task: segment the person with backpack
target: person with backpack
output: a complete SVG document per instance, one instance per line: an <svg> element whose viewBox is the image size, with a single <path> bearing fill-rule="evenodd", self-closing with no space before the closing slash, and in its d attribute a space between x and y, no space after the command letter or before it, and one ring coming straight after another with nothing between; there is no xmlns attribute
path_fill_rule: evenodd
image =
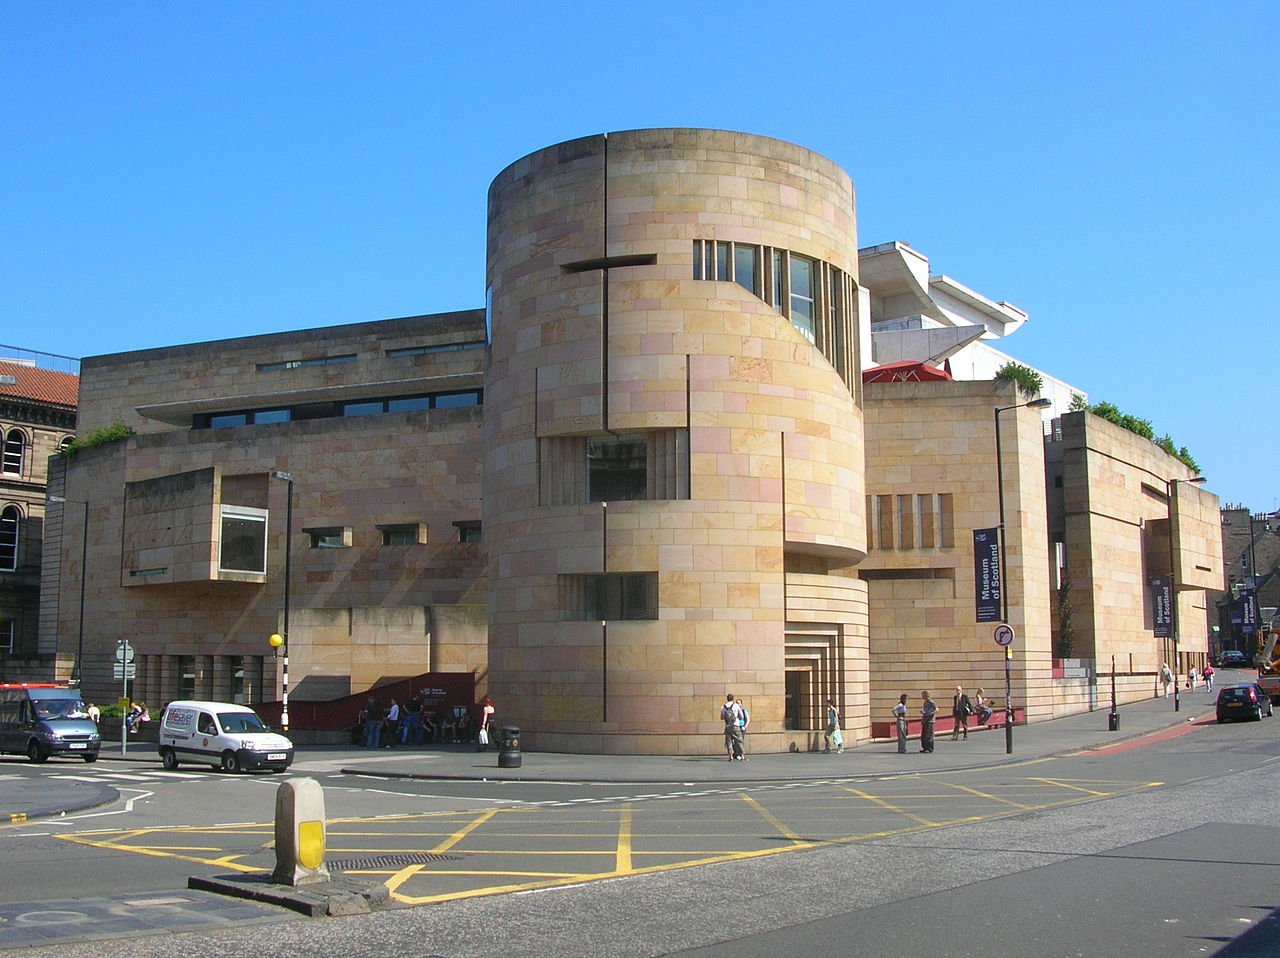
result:
<svg viewBox="0 0 1280 958"><path fill-rule="evenodd" d="M733 694L728 694L725 703L721 708L720 713L724 728L724 741L729 760L745 761L743 745L743 710L740 704L735 702Z"/></svg>
<svg viewBox="0 0 1280 958"><path fill-rule="evenodd" d="M742 751L745 761L745 741L746 733L750 720L749 712L743 700L739 696L736 700L740 710L739 726L742 736Z"/></svg>

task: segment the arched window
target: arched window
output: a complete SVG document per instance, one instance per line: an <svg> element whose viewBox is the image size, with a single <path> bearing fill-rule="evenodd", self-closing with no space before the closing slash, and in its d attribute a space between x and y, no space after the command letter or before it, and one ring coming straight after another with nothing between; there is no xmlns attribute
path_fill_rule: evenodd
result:
<svg viewBox="0 0 1280 958"><path fill-rule="evenodd" d="M0 571L14 571L17 567L21 513L16 506L10 505L0 511Z"/></svg>
<svg viewBox="0 0 1280 958"><path fill-rule="evenodd" d="M4 474L22 475L25 455L26 439L21 430L11 429L5 438L3 448L2 462L0 469Z"/></svg>

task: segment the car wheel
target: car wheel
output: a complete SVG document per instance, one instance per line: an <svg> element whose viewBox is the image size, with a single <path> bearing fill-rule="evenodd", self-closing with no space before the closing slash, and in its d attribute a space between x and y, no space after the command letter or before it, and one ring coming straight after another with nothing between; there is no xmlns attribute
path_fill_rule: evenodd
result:
<svg viewBox="0 0 1280 958"><path fill-rule="evenodd" d="M97 753L92 754L86 754L83 758L85 763L93 763L97 761L99 757Z"/></svg>
<svg viewBox="0 0 1280 958"><path fill-rule="evenodd" d="M237 773L241 771L241 762L237 755L233 752L229 750L222 753L221 769L226 772L231 773Z"/></svg>
<svg viewBox="0 0 1280 958"><path fill-rule="evenodd" d="M172 748L166 748L161 751L161 758L163 767L167 770L171 771L175 770L179 767L179 763L176 757L176 754Z"/></svg>
<svg viewBox="0 0 1280 958"><path fill-rule="evenodd" d="M27 752L30 761L34 763L42 763L46 762L49 756L36 740L32 740L29 744Z"/></svg>

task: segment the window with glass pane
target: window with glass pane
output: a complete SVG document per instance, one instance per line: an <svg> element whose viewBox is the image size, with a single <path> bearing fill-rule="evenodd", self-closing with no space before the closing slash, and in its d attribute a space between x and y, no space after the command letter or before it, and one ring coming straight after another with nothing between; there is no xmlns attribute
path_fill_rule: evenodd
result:
<svg viewBox="0 0 1280 958"><path fill-rule="evenodd" d="M253 424L259 424L279 423L290 421L290 409L274 409L272 410L260 410L253 413Z"/></svg>
<svg viewBox="0 0 1280 958"><path fill-rule="evenodd" d="M16 506L7 506L0 514L0 570L9 571L14 571L17 567L19 536L20 513Z"/></svg>
<svg viewBox="0 0 1280 958"><path fill-rule="evenodd" d="M758 250L755 246L743 245L734 245L734 281L750 292L758 295L759 286L758 273Z"/></svg>
<svg viewBox="0 0 1280 958"><path fill-rule="evenodd" d="M419 411L431 408L431 398L427 396L420 396L389 400L387 404L387 411L391 413L407 411Z"/></svg>
<svg viewBox="0 0 1280 958"><path fill-rule="evenodd" d="M246 700L245 691L245 677L244 656L229 656L228 661L228 673L230 696L229 701L239 704L244 704Z"/></svg>
<svg viewBox="0 0 1280 958"><path fill-rule="evenodd" d="M716 271L715 276L717 280L724 281L729 280L729 262L730 244L725 242L716 242Z"/></svg>
<svg viewBox="0 0 1280 958"><path fill-rule="evenodd" d="M14 429L6 435L3 448L2 470L5 474L18 475L22 474L25 455L25 436L20 430Z"/></svg>
<svg viewBox="0 0 1280 958"><path fill-rule="evenodd" d="M657 618L657 574L640 572L588 575L584 577L584 619L589 620L651 620Z"/></svg>
<svg viewBox="0 0 1280 958"><path fill-rule="evenodd" d="M384 546L398 546L419 544L419 526L415 524L404 524L402 525L389 525L381 526Z"/></svg>
<svg viewBox="0 0 1280 958"><path fill-rule="evenodd" d="M381 401L370 401L366 402L347 403L342 405L342 416L349 417L367 415L375 415L383 413L385 409L385 403Z"/></svg>
<svg viewBox="0 0 1280 958"><path fill-rule="evenodd" d="M839 269L831 268L830 312L831 334L830 345L832 365L842 377L846 376L847 365L846 322L846 294L848 287L845 274Z"/></svg>
<svg viewBox="0 0 1280 958"><path fill-rule="evenodd" d="M587 440L588 471L588 501L643 500L647 495L647 443L644 435L623 435L623 436Z"/></svg>
<svg viewBox="0 0 1280 958"><path fill-rule="evenodd" d="M224 511L221 520L221 538L219 560L219 568L223 571L265 573L265 552L266 516Z"/></svg>
<svg viewBox="0 0 1280 958"><path fill-rule="evenodd" d="M479 394L473 390L465 392L440 394L434 397L434 408L454 408L475 406L479 404Z"/></svg>
<svg viewBox="0 0 1280 958"><path fill-rule="evenodd" d="M8 652L12 653L14 645L15 625L14 620L6 620L0 619L0 651Z"/></svg>
<svg viewBox="0 0 1280 958"><path fill-rule="evenodd" d="M179 686L179 698L190 700L196 698L196 681L195 656L179 656L180 681Z"/></svg>
<svg viewBox="0 0 1280 958"><path fill-rule="evenodd" d="M811 343L816 341L814 322L815 300L815 262L807 258L793 254L790 257L789 281L790 291L790 318L792 323Z"/></svg>
<svg viewBox="0 0 1280 958"><path fill-rule="evenodd" d="M304 530L309 534L311 548L342 548L346 546L345 537L345 529L341 526L324 528Z"/></svg>
<svg viewBox="0 0 1280 958"><path fill-rule="evenodd" d="M248 421L248 416L244 413L229 413L227 414L212 414L209 418L209 428L220 428L246 425Z"/></svg>
<svg viewBox="0 0 1280 958"><path fill-rule="evenodd" d="M784 270L785 259L783 251L775 249L772 253L772 295L771 304L780 312L784 312L784 304L785 268Z"/></svg>

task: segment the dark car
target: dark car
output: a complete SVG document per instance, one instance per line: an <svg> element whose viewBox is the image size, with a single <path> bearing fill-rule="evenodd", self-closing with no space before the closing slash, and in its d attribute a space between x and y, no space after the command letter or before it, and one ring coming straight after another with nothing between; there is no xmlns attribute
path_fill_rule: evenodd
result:
<svg viewBox="0 0 1280 958"><path fill-rule="evenodd" d="M1242 651L1234 650L1225 650L1220 654L1218 665L1223 668L1240 668L1247 667L1248 663L1248 659Z"/></svg>
<svg viewBox="0 0 1280 958"><path fill-rule="evenodd" d="M1239 719L1261 720L1264 715L1270 716L1274 713L1270 697L1256 684L1224 686L1219 692L1216 705L1216 716L1219 723Z"/></svg>

